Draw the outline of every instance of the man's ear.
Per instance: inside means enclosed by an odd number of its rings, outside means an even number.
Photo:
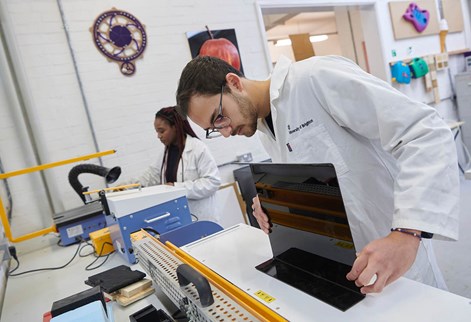
[[[243,89],[243,85],[240,77],[237,75],[233,73],[228,73],[226,76],[226,82],[231,88],[231,90],[236,89],[239,91],[242,91]]]

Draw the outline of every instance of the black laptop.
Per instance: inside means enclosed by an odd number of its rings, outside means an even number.
[[[347,310],[364,298],[357,286],[346,278],[347,273],[351,270],[356,254],[335,169],[332,164],[289,164],[260,163],[249,165],[255,187],[251,189],[252,194],[257,193],[262,205],[268,213],[273,226],[269,236],[274,258],[255,266],[259,270],[343,311]],[[252,198],[247,196],[246,201]]]

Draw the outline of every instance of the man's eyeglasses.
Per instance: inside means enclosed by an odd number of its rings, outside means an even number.
[[[218,131],[230,125],[231,121],[229,117],[222,115],[222,101],[224,90],[225,85],[222,85],[221,90],[220,101],[219,105],[218,114],[216,117],[212,122],[211,127],[210,129],[206,129],[206,139],[209,139],[221,136],[221,133]]]

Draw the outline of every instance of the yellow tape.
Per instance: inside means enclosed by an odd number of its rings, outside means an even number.
[[[264,301],[268,303],[270,303],[276,300],[275,298],[260,290],[255,293],[254,294],[258,297]]]
[[[334,245],[347,249],[352,249],[354,248],[354,244],[349,242],[343,241],[339,241]]]

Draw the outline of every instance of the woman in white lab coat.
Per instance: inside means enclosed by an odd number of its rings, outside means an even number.
[[[182,119],[173,107],[165,107],[156,113],[154,125],[158,138],[165,146],[165,150],[157,159],[156,163],[152,165],[137,179],[133,179],[128,183],[134,183],[138,182],[145,186],[164,184],[172,185],[185,188],[191,213],[200,220],[207,220],[219,223],[220,215],[215,208],[215,194],[219,187],[221,182],[217,165],[207,146],[199,140],[187,121]]]
[[[221,60],[208,57],[198,57],[188,63],[182,73],[176,99],[182,111],[202,128],[218,131],[226,137],[233,135],[251,136],[258,130],[264,133],[261,137],[264,146],[274,162],[313,163],[333,163],[336,169],[356,250],[359,254],[347,278],[354,281],[364,293],[381,292],[384,287],[403,275],[418,281],[442,288],[446,287],[435,260],[429,237],[453,240],[458,239],[459,191],[459,178],[456,149],[450,129],[433,108],[408,98],[385,82],[365,72],[355,64],[345,58],[333,56],[318,56],[294,63],[283,57],[279,59],[270,78],[262,81],[250,80]],[[258,199],[254,198],[254,214],[263,230],[269,232],[269,220],[261,209]],[[375,274],[377,281],[369,285]]]

